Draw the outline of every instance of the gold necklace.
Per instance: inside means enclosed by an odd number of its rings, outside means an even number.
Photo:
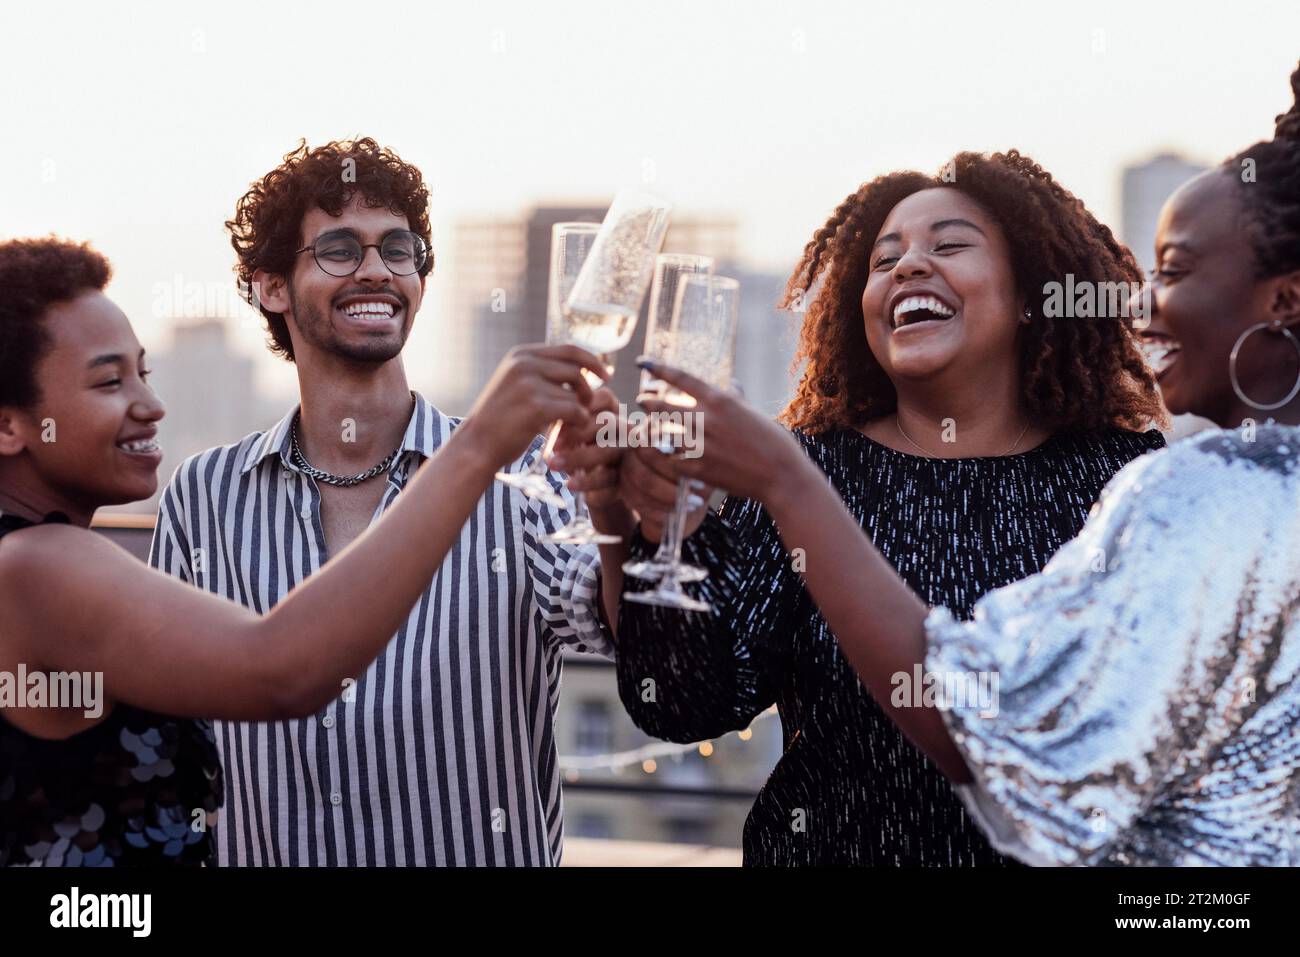
[[[901,424],[901,418],[896,413],[895,423],[897,429],[902,437],[918,449],[928,458],[937,458],[930,454],[906,433]],[[1011,447],[1001,455],[1005,456],[1011,454],[1018,446],[1026,433],[1028,429],[1028,425],[1026,425]]]

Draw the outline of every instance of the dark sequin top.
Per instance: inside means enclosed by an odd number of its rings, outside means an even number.
[[[223,795],[221,766],[209,722],[170,717],[119,704],[98,724],[67,739],[49,740],[33,737],[6,721],[0,709],[0,866],[68,866],[195,865],[208,862],[213,847],[209,834]],[[0,539],[8,532],[34,524],[12,515],[0,515]],[[45,521],[67,521],[61,513],[50,513]]]
[[[784,753],[755,801],[743,833],[745,865],[1008,865],[975,827],[944,775],[902,735],[863,688],[803,586],[769,515],[754,501],[730,498],[684,543],[683,558],[708,569],[709,580],[687,588],[713,604],[711,616],[623,601],[620,608],[617,668],[621,699],[639,728],[658,737],[689,743],[743,728],[775,702],[782,720]],[[795,433],[887,560],[927,605],[947,607],[958,618],[969,617],[976,601],[987,592],[1040,571],[1057,549],[1079,532],[1105,484],[1131,459],[1165,445],[1161,433],[1111,430],[1094,439],[1059,433],[1027,453],[990,458],[930,459],[893,450],[852,429],[813,435]],[[630,548],[632,559],[648,558],[654,548],[637,533]],[[650,586],[628,577],[629,591]]]

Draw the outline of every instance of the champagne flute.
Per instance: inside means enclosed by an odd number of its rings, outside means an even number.
[[[546,340],[548,344],[565,342],[563,316],[564,305],[600,230],[600,224],[584,222],[561,222],[553,224],[548,284]],[[519,489],[528,497],[538,499],[555,508],[564,508],[567,501],[556,493],[547,477],[548,471],[547,462],[558,436],[562,422],[557,420],[550,428],[542,451],[525,470],[519,472],[499,471],[494,475],[498,480]]]
[[[647,358],[668,362],[672,317],[680,276],[692,274],[712,274],[715,260],[707,256],[667,253],[657,257],[648,314],[644,353]],[[706,572],[698,567],[679,563],[674,565],[671,536],[666,534],[661,537],[658,550],[652,558],[640,561],[629,561],[623,565],[624,574],[641,579],[656,580],[675,567],[680,578],[686,581],[698,581],[707,576]],[[662,398],[668,385],[647,370],[643,370],[638,398],[649,397]],[[683,506],[679,488],[678,509]]]
[[[597,355],[610,374],[614,370],[613,355],[628,344],[655,267],[655,258],[664,240],[671,206],[659,198],[647,193],[624,191],[616,195],[557,319],[556,340],[576,344]],[[582,493],[575,495],[575,518],[565,526],[541,538],[545,542],[578,544],[619,542],[621,537],[600,533],[584,512]],[[594,372],[583,370],[593,389],[604,384]]]
[[[738,322],[739,284],[735,279],[706,274],[680,276],[669,335],[666,361],[720,389],[731,389]],[[662,574],[656,587],[648,591],[623,593],[627,601],[701,612],[713,611],[708,603],[685,593],[683,582],[708,578],[706,571],[681,562],[681,550],[691,482],[684,478],[678,481],[676,505],[665,526],[671,563]],[[677,388],[669,387],[664,392],[662,400],[679,408],[683,417],[690,415],[696,399]],[[670,421],[659,426],[659,432],[690,437],[685,425]]]

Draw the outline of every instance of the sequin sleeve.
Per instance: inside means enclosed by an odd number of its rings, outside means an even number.
[[[1113,479],[1080,535],[1061,549],[1041,573],[990,593],[977,603],[973,621],[962,623],[941,607],[927,618],[926,679],[956,692],[940,696],[947,724],[975,779],[957,790],[996,848],[1034,864],[1249,864],[1294,862],[1296,771],[1300,758],[1300,490],[1297,430],[1271,427],[1248,439],[1232,432],[1211,432],[1134,461]],[[982,687],[996,691],[989,701],[960,689]]]
[[[712,604],[714,614],[687,612],[623,601],[620,605],[616,659],[620,696],[629,714],[642,731],[664,739],[689,743],[747,727],[754,717],[774,703],[792,631],[810,614],[808,601],[771,518],[761,506],[747,499],[727,498],[718,514],[710,513],[697,531],[683,542],[683,561],[706,568],[710,578],[686,589]],[[629,547],[632,559],[650,558],[656,548],[638,533]],[[626,590],[642,590],[651,586],[630,577],[624,580]]]

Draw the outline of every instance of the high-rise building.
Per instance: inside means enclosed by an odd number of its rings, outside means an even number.
[[[1154,244],[1156,227],[1162,206],[1178,187],[1207,168],[1171,153],[1163,153],[1144,162],[1127,166],[1122,173],[1122,188],[1121,239],[1133,251],[1145,273],[1154,267]]]
[[[448,414],[461,415],[467,412],[495,365],[509,348],[520,340],[512,322],[522,297],[521,279],[525,265],[525,223],[515,220],[477,219],[460,221],[453,227],[451,259],[451,314],[440,318],[444,351],[437,369],[437,385],[428,397]]]
[[[785,406],[793,394],[794,380],[791,368],[803,313],[778,309],[786,287],[787,276],[783,273],[756,270],[733,264],[720,264],[717,271],[740,280],[740,304],[734,376],[749,403],[770,417],[775,417]]]

